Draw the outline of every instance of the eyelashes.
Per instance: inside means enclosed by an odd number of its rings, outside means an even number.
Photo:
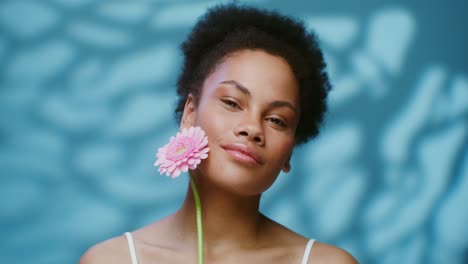
[[[275,125],[279,126],[283,128],[284,128],[288,127],[287,123],[282,120],[278,118],[270,117],[271,118],[266,118],[266,120],[267,120],[274,124]]]
[[[222,102],[227,106],[231,108],[237,109],[241,109],[240,105],[235,101],[231,99],[221,99]]]
[[[273,127],[282,128],[282,129],[285,128],[289,127],[287,122],[284,120],[280,118],[276,117],[266,117],[265,120],[269,122]],[[232,99],[224,98],[221,100],[226,107],[227,109],[235,111],[242,110],[242,109],[239,103]]]

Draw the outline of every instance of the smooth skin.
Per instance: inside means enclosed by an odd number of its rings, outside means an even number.
[[[187,99],[180,127],[201,126],[208,136],[210,150],[208,158],[202,162],[198,168],[192,172],[201,196],[204,234],[204,255],[205,263],[295,263],[300,264],[308,239],[271,220],[259,212],[260,195],[272,185],[281,171],[288,172],[290,168],[289,161],[293,151],[296,128],[300,117],[299,94],[298,84],[288,63],[281,57],[275,56],[260,50],[242,50],[231,54],[208,76],[203,85],[201,96],[197,103],[191,95]],[[188,188],[186,198],[178,211],[161,220],[132,232],[135,242],[139,263],[197,263],[197,240],[194,198],[190,188]],[[131,263],[126,236],[119,236],[91,247],[81,258],[79,264],[110,263]],[[358,263],[349,253],[337,247],[316,241],[312,248],[309,263]],[[251,155],[228,150],[233,144],[249,150]]]

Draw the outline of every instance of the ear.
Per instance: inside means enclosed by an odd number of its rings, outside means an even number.
[[[194,97],[190,94],[189,94],[186,100],[181,120],[180,127],[181,131],[184,128],[189,128],[195,125],[196,117],[196,108],[195,101]]]
[[[283,164],[282,170],[284,173],[288,173],[290,170],[291,168],[290,161],[292,153],[288,158],[284,165]]]

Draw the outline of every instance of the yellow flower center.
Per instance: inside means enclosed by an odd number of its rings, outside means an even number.
[[[185,152],[186,151],[186,147],[184,146],[180,148],[176,151],[177,156],[178,155],[179,155]]]

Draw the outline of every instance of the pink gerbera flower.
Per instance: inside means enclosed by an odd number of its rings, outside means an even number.
[[[165,173],[173,178],[179,176],[181,172],[186,172],[190,169],[195,169],[202,159],[207,158],[207,154],[209,150],[208,145],[208,140],[203,130],[199,127],[191,127],[188,129],[184,129],[176,134],[176,136],[171,137],[169,143],[159,149],[156,155],[157,159],[154,163],[154,166],[159,166],[158,170],[161,174]]]

